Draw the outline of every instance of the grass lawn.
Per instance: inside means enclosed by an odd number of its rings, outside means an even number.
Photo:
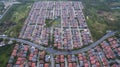
[[[53,27],[60,27],[61,23],[61,18],[59,17],[52,22]]]
[[[58,16],[58,18],[52,19],[46,19],[45,21],[45,25],[46,23],[45,27],[51,27],[51,26],[55,27],[59,27],[61,22],[61,20]]]
[[[1,21],[1,27],[0,25],[1,29],[0,29],[2,33],[7,34],[9,36],[13,37],[17,37],[19,34],[23,25],[24,25],[25,19],[27,18],[29,11],[32,6],[32,3],[25,3],[27,4],[13,5],[12,7],[3,18]]]
[[[83,10],[86,20],[87,23],[89,27],[93,37],[94,41],[98,40],[100,38],[105,34],[106,34],[106,31],[109,30],[119,30],[120,25],[119,21],[120,21],[119,17],[120,19],[120,10],[113,10],[111,9],[111,5],[108,4],[113,3],[112,1],[100,0],[82,0],[83,6],[84,4],[84,8]],[[118,5],[117,3],[116,5]],[[115,4],[114,5],[115,7]]]
[[[7,45],[3,47],[0,47],[0,67],[6,67],[6,65],[8,61],[12,51],[14,47],[14,45]]]

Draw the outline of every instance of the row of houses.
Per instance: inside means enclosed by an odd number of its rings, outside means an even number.
[[[91,37],[89,37],[89,33],[90,34],[88,29],[85,29],[80,31],[77,29],[64,29],[61,33],[61,29],[57,28],[55,28],[54,31],[54,47],[57,47],[59,49],[66,49],[71,50],[75,48],[77,49],[89,44],[90,43],[92,43],[93,42]]]
[[[29,14],[28,18],[27,18],[24,26],[19,37],[21,38],[28,39],[29,39],[34,42],[44,46],[49,46],[49,42],[48,44],[49,38],[51,42],[52,40],[48,37],[53,37],[50,35],[53,35],[54,37],[54,46],[58,49],[63,49],[68,50],[77,49],[89,44],[93,42],[92,39],[92,37],[86,22],[82,11],[83,7],[81,2],[67,1],[69,2],[59,1],[41,1],[43,2],[38,2],[34,3]],[[58,22],[56,21],[59,25],[55,27],[50,28],[46,28],[46,23],[51,24],[52,24],[51,21],[56,19],[60,19],[60,21]],[[60,32],[60,34],[57,34],[55,35],[54,32],[56,32],[56,29],[59,29],[58,33]],[[48,20],[49,18],[50,20]]]
[[[120,53],[119,55],[120,51],[120,46],[119,42],[120,43],[116,37],[111,37],[109,38],[101,43],[101,44],[86,52],[80,53],[73,55],[75,54],[63,55],[61,54],[57,55],[53,55],[53,59],[52,58],[52,56],[48,53],[44,51],[39,50],[32,46],[29,46],[25,44],[24,45],[22,44],[16,44],[12,52],[8,62],[7,67],[52,67],[52,62],[54,66],[55,67],[119,67],[120,65],[119,60],[120,62]],[[53,61],[51,61],[52,59]]]

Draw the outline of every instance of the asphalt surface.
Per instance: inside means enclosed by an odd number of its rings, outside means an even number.
[[[3,18],[8,11],[13,5],[14,4],[20,4],[20,2],[14,2],[10,3],[13,4],[9,6],[2,15],[1,14],[0,20]],[[2,0],[1,2],[3,2]]]
[[[72,54],[76,54],[84,52],[89,50],[100,44],[101,42],[110,37],[114,35],[115,35],[116,31],[114,32],[110,32],[105,35],[100,39],[92,44],[84,48],[78,49],[79,50],[68,51],[64,51],[56,50],[51,47],[44,47],[40,45],[34,43],[30,41],[24,40],[25,39],[14,38],[2,36],[0,36],[0,38],[4,38],[12,40],[17,40],[15,41],[19,42],[30,45],[30,46],[34,46],[36,48],[40,50],[44,50],[49,53],[57,55],[61,54],[65,55]]]
[[[5,12],[1,15],[0,20],[2,19],[7,12],[12,6],[13,5],[10,5]]]

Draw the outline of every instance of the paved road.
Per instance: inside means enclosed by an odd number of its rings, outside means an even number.
[[[7,12],[12,6],[13,5],[10,5],[5,12],[1,15],[0,20],[2,19]]]
[[[50,57],[51,65],[51,67],[55,67],[54,63],[55,65],[54,56],[53,54],[50,54],[51,59]]]
[[[24,43],[29,45],[32,46],[33,46],[41,50],[45,50],[46,48],[42,46],[39,46],[39,45],[29,41],[21,39],[16,38],[4,37],[0,36],[0,38],[6,38],[12,40],[16,40],[18,42]]]
[[[12,40],[16,40],[18,42],[24,43],[29,45],[32,46],[33,46],[41,50],[44,50],[49,53],[56,54],[65,54],[63,55],[72,54],[76,54],[81,53],[85,51],[87,51],[92,48],[98,45],[103,41],[109,37],[113,36],[116,32],[110,32],[108,33],[102,37],[102,38],[90,45],[84,48],[78,49],[80,50],[67,51],[62,51],[56,50],[51,47],[48,47],[46,48],[42,46],[29,41],[17,38],[13,38],[0,36],[0,38],[6,38]]]
[[[0,19],[1,20],[5,15],[8,11],[13,5],[14,4],[20,4],[20,2],[11,2],[12,5],[9,5],[9,6],[1,16]],[[1,2],[5,3],[2,1],[1,1]]]
[[[52,49],[52,53],[57,54],[65,54],[63,55],[72,54],[76,54],[81,53],[85,51],[87,51],[92,48],[98,45],[103,41],[109,37],[113,36],[116,32],[110,32],[108,33],[102,37],[102,38],[90,45],[84,48],[82,48],[78,50],[70,51],[66,51],[62,52],[62,51],[55,50],[52,48],[47,48],[46,50],[47,52],[51,52]]]

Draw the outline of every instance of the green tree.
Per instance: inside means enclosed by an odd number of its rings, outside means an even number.
[[[0,38],[0,42],[4,41],[3,40],[3,38]]]

